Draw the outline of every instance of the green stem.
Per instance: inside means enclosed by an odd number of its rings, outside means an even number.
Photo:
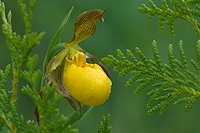
[[[200,30],[197,24],[195,22],[192,24],[194,28],[197,33],[197,34],[200,39]]]
[[[14,73],[13,77],[12,90],[12,101],[15,102],[16,102],[17,98],[17,91],[19,79],[19,74],[18,73]]]
[[[192,25],[198,36],[200,39],[200,30],[197,24],[197,23],[193,17],[185,20],[187,21]]]
[[[198,23],[194,18],[192,13],[191,12],[191,11],[187,4],[184,0],[182,0],[183,5],[186,7],[187,11],[189,17],[184,17],[189,19],[185,21],[188,21],[190,24],[191,22],[191,24],[196,32],[199,38],[200,38],[200,30],[197,23]]]

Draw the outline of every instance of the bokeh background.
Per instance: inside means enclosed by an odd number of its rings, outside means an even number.
[[[151,41],[156,40],[160,56],[163,63],[168,63],[167,56],[167,48],[169,44],[173,44],[173,48],[174,56],[179,59],[178,54],[178,44],[180,40],[183,40],[183,44],[186,56],[190,69],[193,69],[190,62],[190,59],[195,59],[195,49],[198,38],[194,30],[190,24],[182,20],[178,19],[175,22],[175,37],[172,37],[166,25],[162,33],[159,31],[158,22],[158,17],[156,16],[151,19],[147,19],[147,14],[141,14],[138,10],[142,3],[148,5],[147,0],[128,0],[124,1],[120,0],[36,0],[36,4],[34,12],[32,31],[39,33],[40,32],[45,31],[46,33],[40,44],[33,49],[32,53],[39,55],[38,69],[42,69],[42,64],[49,44],[52,38],[58,29],[61,22],[73,5],[74,9],[68,22],[62,34],[62,42],[69,41],[73,33],[74,26],[73,25],[78,15],[87,10],[94,9],[98,9],[107,10],[104,16],[105,21],[103,24],[97,21],[97,29],[94,35],[81,42],[80,46],[100,59],[110,54],[116,56],[116,50],[120,49],[125,53],[126,49],[130,49],[135,54],[135,47],[139,47],[148,58],[153,58]],[[199,112],[200,108],[199,101],[196,102],[189,113],[184,111],[184,105],[176,105],[171,104],[167,107],[162,116],[157,112],[150,116],[147,113],[146,105],[149,97],[146,95],[148,91],[152,89],[150,86],[143,90],[138,96],[134,96],[133,93],[138,84],[135,83],[128,88],[125,87],[125,83],[130,76],[129,74],[123,77],[118,76],[118,73],[112,72],[113,66],[107,67],[110,71],[113,83],[112,92],[109,99],[102,105],[93,108],[90,114],[85,119],[79,128],[80,133],[96,133],[103,115],[111,114],[109,125],[113,126],[112,127],[111,133],[196,133],[200,133],[199,122],[200,115]],[[12,10],[12,15],[13,31],[20,35],[25,35],[25,30],[22,15],[17,3],[17,0],[2,0],[6,5],[6,11]],[[29,120],[35,119],[33,111],[35,107],[33,100],[28,96],[22,93],[18,90],[18,102],[17,109],[19,114],[23,114],[26,121]],[[4,33],[0,32],[0,69],[4,70],[6,65],[10,62],[9,52],[6,46]],[[73,111],[68,102],[64,98],[59,106],[62,115],[67,115]],[[26,83],[24,80],[20,80],[19,89]],[[7,89],[11,91],[11,83],[9,80],[7,84]],[[158,6],[161,5],[161,1],[154,1]],[[24,2],[29,5],[28,0],[24,0]],[[2,24],[2,20],[0,18],[0,24]],[[1,26],[0,31],[2,31]]]

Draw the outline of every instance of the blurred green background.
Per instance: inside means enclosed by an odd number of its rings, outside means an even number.
[[[100,59],[110,54],[116,56],[116,49],[120,49],[125,53],[126,49],[130,49],[134,54],[135,47],[139,47],[148,58],[148,59],[153,58],[152,53],[152,46],[151,44],[153,40],[157,41],[158,50],[163,63],[168,63],[167,56],[167,47],[169,44],[173,44],[173,48],[174,56],[179,59],[178,54],[178,44],[180,40],[183,40],[183,46],[190,69],[193,69],[190,62],[190,59],[195,59],[195,51],[196,43],[198,39],[197,35],[191,25],[182,20],[178,19],[175,22],[175,37],[172,37],[166,25],[162,33],[159,30],[157,16],[147,20],[147,14],[142,15],[138,10],[138,7],[143,3],[148,4],[147,0],[128,0],[124,1],[120,0],[42,0],[36,0],[36,4],[34,12],[32,31],[40,33],[39,32],[45,31],[46,33],[40,44],[33,49],[32,53],[39,55],[39,62],[37,66],[38,70],[42,68],[42,64],[49,44],[56,31],[57,31],[61,22],[72,6],[75,6],[70,18],[62,34],[62,42],[69,41],[73,33],[74,26],[73,25],[78,15],[87,10],[94,9],[98,9],[107,10],[104,16],[105,21],[103,24],[97,21],[97,29],[94,35],[81,42],[80,46]],[[175,105],[171,104],[167,107],[162,116],[157,112],[150,116],[147,113],[146,106],[149,97],[145,95],[151,88],[151,86],[148,87],[137,96],[132,95],[138,84],[134,84],[127,88],[124,85],[130,76],[129,74],[123,77],[119,77],[118,74],[112,71],[113,67],[107,67],[110,71],[113,83],[112,88],[112,92],[109,99],[102,105],[93,108],[92,112],[87,116],[79,128],[80,133],[96,133],[103,115],[111,114],[109,125],[113,128],[110,132],[115,133],[188,133],[200,133],[199,123],[200,113],[199,115],[200,106],[198,100],[189,113],[184,111],[184,105]],[[13,31],[20,35],[25,34],[25,29],[21,12],[19,8],[16,0],[2,0],[6,5],[6,11],[12,10],[12,15]],[[17,109],[19,114],[23,114],[26,121],[29,120],[35,119],[33,111],[35,107],[33,100],[29,97],[18,90],[18,102]],[[6,46],[4,33],[0,32],[0,63],[1,61],[0,68],[4,70],[6,65],[10,62],[9,52]],[[68,115],[73,111],[68,102],[64,98],[59,106],[61,114]],[[19,89],[27,83],[24,80],[20,80]],[[8,81],[6,88],[11,91],[11,81]],[[161,5],[161,2],[155,0],[157,5]],[[27,0],[23,1],[28,4]],[[0,20],[0,24],[2,24],[2,20]]]

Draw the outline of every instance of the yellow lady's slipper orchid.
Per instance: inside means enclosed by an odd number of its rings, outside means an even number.
[[[47,72],[45,77],[49,79],[49,83],[56,83],[58,86],[57,93],[63,93],[63,97],[67,99],[75,111],[79,112],[74,101],[70,98],[73,97],[75,101],[77,101],[79,107],[81,112],[81,103],[90,106],[96,106],[104,103],[108,98],[111,92],[111,87],[112,83],[110,79],[109,73],[107,69],[103,64],[99,62],[97,58],[88,53],[79,47],[77,44],[83,40],[91,35],[93,35],[96,29],[96,22],[94,21],[99,21],[104,22],[103,17],[102,17],[106,10],[103,11],[98,9],[94,9],[82,13],[77,19],[74,25],[75,26],[74,33],[70,41],[63,43],[66,47],[59,53],[53,57],[51,59],[47,67]],[[96,64],[88,64],[86,61],[86,54],[90,60]]]
[[[73,61],[67,60],[65,64],[64,72],[63,76],[63,80],[65,87],[70,95],[76,99],[78,101],[86,105],[91,106],[96,106],[102,104],[108,99],[109,95],[110,95],[112,82],[104,71],[98,64],[90,64],[86,63],[86,59],[85,55],[81,52],[74,50],[78,52],[75,56],[75,60]]]

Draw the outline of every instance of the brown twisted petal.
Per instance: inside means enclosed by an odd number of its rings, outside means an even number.
[[[79,113],[78,109],[77,109],[76,105],[72,99],[71,99],[70,95],[66,89],[63,83],[63,69],[65,62],[64,60],[61,65],[60,63],[59,67],[58,65],[55,70],[51,70],[53,71],[49,74],[49,80],[52,81],[52,82],[57,84],[57,91],[55,92],[59,93],[63,93],[63,98],[67,99],[70,104],[74,110],[78,113]],[[79,104],[78,104],[81,114],[82,112],[81,107],[79,102]]]
[[[68,51],[69,50],[65,49],[62,51],[57,55],[52,58],[47,67],[47,72],[45,76],[45,78],[48,78],[50,83],[51,82],[58,84],[57,85],[57,93],[63,92],[61,93],[63,93],[63,97],[67,99],[68,100],[70,104],[77,113],[79,113],[79,112],[74,102],[70,97],[70,95],[63,84],[63,68],[65,63],[65,59],[68,53]],[[81,111],[81,108],[78,103],[78,105]]]

